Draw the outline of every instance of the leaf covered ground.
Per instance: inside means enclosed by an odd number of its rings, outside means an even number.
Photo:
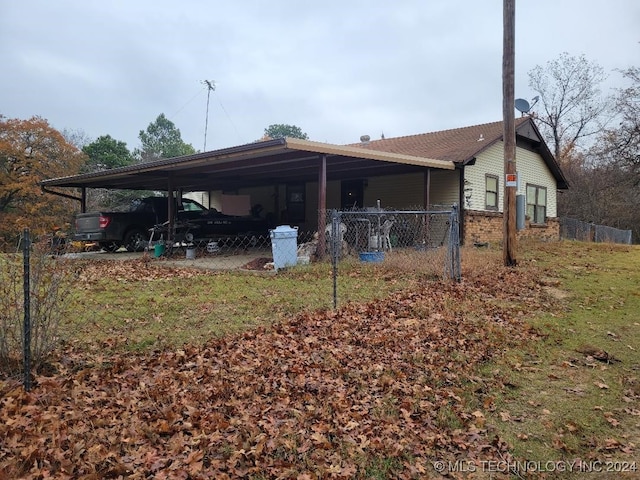
[[[462,283],[425,282],[420,288],[390,293],[385,299],[296,315],[288,320],[213,339],[203,344],[171,347],[145,353],[116,350],[107,341],[89,351],[72,343],[59,353],[52,366],[55,373],[37,374],[35,388],[27,394],[15,381],[0,382],[0,478],[300,478],[442,478],[433,466],[437,461],[512,462],[512,453],[490,418],[496,414],[494,393],[512,388],[506,375],[484,371],[479,366],[499,362],[509,350],[541,341],[540,332],[525,321],[537,312],[553,312],[561,307],[536,267],[509,269],[485,266],[465,273]],[[482,478],[481,473],[447,471],[449,478]]]

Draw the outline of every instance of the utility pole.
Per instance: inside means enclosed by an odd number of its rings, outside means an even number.
[[[515,156],[516,150],[514,107],[515,35],[515,0],[503,0],[503,112],[504,168],[505,178],[503,210],[503,258],[505,266],[517,266],[516,251],[516,193],[517,185],[516,160]]]
[[[206,116],[205,123],[204,142],[204,146],[203,151],[206,151],[207,133],[208,126],[209,108],[209,103],[210,95],[211,91],[215,91],[215,82],[213,81],[205,80],[201,82],[206,86],[208,90],[207,97],[207,101]]]

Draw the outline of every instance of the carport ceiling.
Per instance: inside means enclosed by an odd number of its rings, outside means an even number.
[[[168,191],[170,178],[173,188],[187,191],[210,190],[233,190],[238,188],[294,182],[318,181],[321,155],[326,155],[327,180],[371,177],[419,171],[430,168],[451,170],[455,168],[453,162],[377,151],[355,147],[341,146],[288,138],[282,138],[186,156],[134,165],[101,172],[45,180],[40,183],[44,187],[67,187],[152,190]]]

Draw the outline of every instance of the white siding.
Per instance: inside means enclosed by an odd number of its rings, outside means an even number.
[[[541,158],[538,154],[522,149],[518,149],[516,160],[520,181],[518,193],[526,195],[526,183],[546,187],[547,192],[547,217],[553,218],[557,216],[557,184],[553,175]]]
[[[504,174],[504,164],[503,143],[499,142],[480,154],[477,159],[475,165],[465,167],[465,189],[470,189],[471,196],[469,205],[465,200],[464,208],[472,210],[485,210],[485,174],[497,175],[499,180],[498,191],[499,195],[498,204],[499,211],[503,212]],[[516,148],[516,168],[520,181],[517,194],[526,194],[526,183],[547,187],[547,217],[557,217],[556,201],[557,185],[554,177],[539,154],[520,148]]]
[[[183,198],[191,199],[199,203],[208,208],[209,208],[209,193],[207,192],[188,192],[183,194]]]
[[[421,207],[424,202],[424,176],[421,172],[417,174],[408,174],[379,177],[373,177],[368,180],[368,184],[364,190],[364,206],[376,206],[379,199],[383,208],[391,209],[414,208]]]
[[[499,212],[503,210],[504,169],[503,147],[503,143],[499,142],[488,149],[478,156],[474,165],[465,167],[465,195],[464,208],[472,210],[485,210],[485,175],[490,174],[498,176],[498,206]],[[468,195],[470,195],[469,203],[467,201]],[[518,156],[518,151],[516,154],[516,163]]]
[[[440,205],[449,206],[460,203],[459,187],[460,181],[460,170],[439,170],[431,169],[431,178],[430,201],[432,205]]]
[[[366,206],[375,206],[378,199],[382,200],[381,205],[386,208],[404,209],[411,208],[423,208],[425,200],[425,173],[419,173],[370,178],[364,194]],[[459,171],[439,170],[431,169],[430,201],[432,205],[450,205],[459,203]]]

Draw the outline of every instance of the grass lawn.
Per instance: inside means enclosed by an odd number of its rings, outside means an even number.
[[[483,366],[481,370],[486,375],[493,375],[504,387],[491,393],[491,402],[486,402],[491,412],[489,418],[499,435],[509,443],[516,458],[539,462],[564,459],[562,466],[569,468],[570,463],[577,458],[586,461],[585,469],[593,468],[597,478],[618,478],[618,472],[626,473],[627,478],[638,478],[637,464],[640,433],[640,248],[605,244],[563,243],[533,246],[523,253],[523,268],[535,268],[541,273],[540,281],[548,292],[559,300],[559,306],[526,320],[543,335],[544,340],[528,343],[507,351],[501,361]],[[578,478],[581,474],[574,472],[561,474],[556,470],[552,478]]]
[[[333,278],[328,264],[314,264],[271,275],[216,273],[166,267],[154,260],[82,263],[79,280],[70,296],[72,312],[61,327],[68,341],[56,364],[59,372],[51,377],[38,376],[36,392],[30,397],[0,380],[0,422],[6,442],[0,449],[0,470],[26,475],[34,464],[53,472],[68,470],[77,475],[179,475],[204,478],[213,472],[221,478],[441,478],[441,472],[457,478],[582,478],[586,469],[596,478],[637,478],[640,429],[640,247],[564,242],[520,245],[518,268],[502,267],[500,250],[463,249],[461,284],[440,283],[431,267],[423,269],[415,262],[341,263],[338,281],[339,309],[333,311]]]
[[[241,332],[245,329],[281,321],[302,312],[333,308],[333,277],[330,263],[316,263],[281,272],[275,275],[264,272],[211,272],[191,269],[166,267],[159,261],[145,259],[126,262],[101,261],[84,263],[77,286],[73,293],[72,309],[73,313],[62,326],[65,338],[71,338],[79,344],[92,346],[104,344],[126,350],[146,350],[189,343],[202,344],[212,337]],[[351,259],[340,264],[337,291],[339,304],[368,301],[384,297],[392,292],[411,287],[433,278],[430,264],[425,270],[402,272],[393,265],[362,263]]]

